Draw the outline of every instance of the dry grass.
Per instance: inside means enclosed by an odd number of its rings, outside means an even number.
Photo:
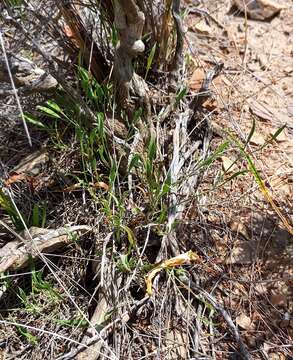
[[[0,141],[1,190],[20,219],[20,229],[11,220],[0,194],[0,219],[20,234],[21,227],[40,226],[45,218],[45,228],[56,228],[67,225],[88,225],[92,230],[79,237],[73,237],[71,243],[61,251],[44,253],[26,269],[3,274],[0,286],[0,351],[9,359],[72,358],[109,359],[291,359],[293,330],[292,319],[292,238],[290,234],[292,219],[292,126],[289,114],[292,99],[289,44],[291,6],[269,22],[254,22],[228,10],[226,1],[215,2],[206,0],[207,16],[195,12],[192,4],[186,8],[185,61],[177,82],[177,94],[168,88],[170,78],[164,72],[168,66],[152,62],[147,79],[152,100],[152,116],[156,132],[156,141],[147,143],[137,156],[126,147],[133,146],[137,129],[118,117],[110,77],[106,76],[102,87],[97,87],[91,77],[77,71],[77,44],[64,28],[65,21],[47,8],[35,7],[22,19],[21,26],[35,28],[34,41],[45,52],[42,57],[31,50],[31,39],[27,38],[26,47],[34,61],[55,75],[64,89],[50,96],[55,112],[48,117],[48,108],[36,111],[32,98],[20,98],[24,113],[31,112],[44,128],[28,124],[33,147],[29,147],[19,120],[2,121]],[[190,101],[200,89],[208,71],[221,61],[225,63],[223,73],[213,81],[211,96],[193,116],[193,128],[187,127]],[[6,182],[14,176],[13,169],[28,154],[44,147],[50,158],[37,173],[27,173],[18,181]],[[110,12],[91,34],[100,48],[101,56],[108,55],[111,63],[116,34],[108,26],[114,19]],[[145,276],[161,262],[190,250],[197,254],[197,260],[164,268],[153,280],[151,297],[146,293]],[[5,23],[5,47],[12,46],[11,33],[16,45],[24,41],[23,31]],[[162,38],[174,42],[176,38],[172,29],[170,13],[164,17]],[[9,231],[1,228],[0,239],[1,247],[13,239]],[[11,114],[17,114],[17,104],[8,96],[5,101]],[[172,47],[166,42],[162,49],[172,64]],[[146,75],[147,57],[137,67],[138,74]],[[96,111],[107,115],[103,133]],[[275,140],[270,137],[287,121],[287,126]],[[88,89],[106,92],[106,96],[93,96]],[[146,39],[148,55],[153,47],[154,39]],[[84,11],[94,8],[94,2],[89,1]],[[44,99],[36,97],[36,103],[44,105]],[[87,55],[83,66],[88,70],[89,63]],[[179,92],[189,83],[188,93]],[[66,51],[60,51],[66,39]],[[16,20],[19,10],[15,9],[13,15]],[[262,114],[255,106],[261,104]],[[68,101],[68,93],[74,100]]]

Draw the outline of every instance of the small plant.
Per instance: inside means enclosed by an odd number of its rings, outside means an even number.
[[[19,333],[32,345],[36,345],[38,341],[38,338],[30,332],[23,326],[19,325],[17,326],[16,326]]]
[[[88,325],[88,321],[81,317],[76,317],[78,318],[74,318],[66,320],[56,320],[57,323],[63,326],[72,327],[86,328]]]
[[[46,202],[41,202],[43,201],[36,203],[33,206],[32,212],[30,217],[30,221],[29,222],[31,226],[39,227],[44,228],[46,223],[47,210],[47,206]]]
[[[55,290],[50,282],[43,280],[43,276],[42,271],[36,271],[33,266],[32,273],[32,278],[31,282],[32,294],[33,296],[39,293],[43,292],[48,299],[55,302],[63,299],[61,295]]]
[[[3,210],[10,218],[13,224],[17,230],[21,230],[24,228],[23,219],[25,222],[25,217],[18,212],[14,204],[11,200],[9,196],[5,193],[3,188],[2,190],[0,187],[0,209],[4,209]]]

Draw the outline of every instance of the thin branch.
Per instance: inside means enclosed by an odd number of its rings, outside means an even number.
[[[9,77],[11,84],[20,113],[23,124],[28,141],[29,144],[32,148],[32,142],[28,128],[24,115],[20,101],[16,87],[14,81],[12,74],[10,69],[9,62],[7,55],[3,38],[2,32],[0,29],[0,40],[2,49],[4,56],[4,58],[9,76]]]

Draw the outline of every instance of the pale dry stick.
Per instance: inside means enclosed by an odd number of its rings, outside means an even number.
[[[107,235],[103,242],[103,251],[101,265],[101,273],[100,286],[103,287],[104,285],[104,272],[106,260],[106,249],[108,244],[110,240],[113,235],[113,232],[111,232],[111,233]]]
[[[2,49],[10,80],[11,84],[14,94],[20,113],[23,124],[28,141],[29,144],[32,148],[32,142],[27,125],[18,94],[13,78],[10,68],[8,59],[6,51],[2,33],[1,28],[0,30],[0,40]]]
[[[187,149],[188,138],[187,129],[188,124],[191,118],[191,110],[195,111],[200,109],[204,101],[210,97],[211,93],[209,89],[212,82],[220,73],[223,68],[223,63],[219,63],[212,69],[208,71],[201,88],[201,95],[197,95],[190,104],[190,109],[188,109],[182,114],[179,115],[179,120],[176,121],[176,125],[173,134],[173,155],[169,171],[171,178],[171,184],[170,207],[167,226],[168,234],[163,237],[161,245],[161,249],[156,259],[159,263],[163,258],[163,253],[168,245],[169,245],[175,257],[178,253],[179,250],[177,241],[174,230],[170,231],[175,220],[181,218],[185,205],[183,201],[179,207],[177,203],[177,193],[179,189],[178,184],[180,177],[181,170],[187,159],[183,154],[187,153],[190,157],[197,149],[200,144],[198,143],[193,145],[191,149]],[[194,175],[185,179],[181,185],[182,193],[187,197],[195,187],[199,180],[197,166],[198,162],[193,164],[192,158],[189,166],[192,166],[194,170]],[[203,143],[203,152],[202,159],[205,159],[208,153],[208,149],[211,138],[211,132],[207,130]]]
[[[214,328],[212,320],[212,316],[214,311],[212,310],[211,309],[209,316],[210,319],[209,324],[209,329],[211,341],[210,342],[212,358],[214,360],[216,360],[215,346],[214,341]]]

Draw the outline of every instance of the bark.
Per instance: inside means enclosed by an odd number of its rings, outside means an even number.
[[[120,40],[117,46],[115,54],[113,74],[116,88],[116,99],[119,106],[126,111],[129,117],[131,118],[136,108],[141,107],[148,111],[149,107],[148,91],[147,86],[143,79],[135,73],[133,66],[133,61],[136,56],[144,52],[145,46],[141,39],[145,20],[144,14],[134,0],[116,0],[114,4],[115,14],[115,23],[119,33]]]
[[[68,27],[69,27],[72,33],[72,44],[76,49],[77,54],[80,50],[83,56],[83,60],[87,67],[93,74],[98,81],[101,82],[105,80],[109,73],[110,69],[104,56],[101,50],[97,44],[93,39],[91,34],[87,30],[83,21],[79,13],[77,6],[70,3],[67,1],[63,0],[59,2],[59,7]]]

